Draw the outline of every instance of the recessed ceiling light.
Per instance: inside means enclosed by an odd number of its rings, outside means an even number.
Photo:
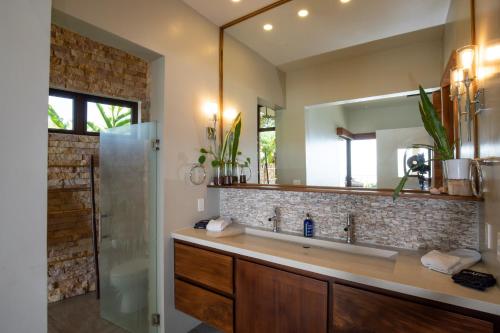
[[[231,0],[232,2],[237,3],[241,1],[242,0]]]
[[[341,3],[347,3],[351,1],[352,0],[340,0]]]
[[[267,31],[271,31],[273,29],[273,25],[271,24],[265,24],[263,27],[264,30]]]
[[[309,11],[306,9],[302,9],[298,11],[298,16],[301,17],[307,17],[309,15]]]

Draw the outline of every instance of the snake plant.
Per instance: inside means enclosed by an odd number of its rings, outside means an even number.
[[[454,158],[454,144],[452,144],[448,138],[446,131],[439,117],[437,112],[424,89],[420,85],[419,87],[420,99],[419,108],[424,127],[434,141],[434,146],[423,144],[417,144],[411,145],[411,148],[426,148],[435,152],[432,160],[449,160]],[[410,174],[410,173],[423,167],[423,164],[431,162],[429,161],[420,161],[408,168],[408,169],[398,185],[394,190],[393,195],[393,201],[398,198],[406,183]]]

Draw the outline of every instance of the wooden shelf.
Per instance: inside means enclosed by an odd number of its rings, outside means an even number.
[[[223,186],[208,185],[208,188],[242,189],[270,190],[279,191],[304,192],[321,193],[332,193],[352,195],[387,196],[392,197],[393,191],[392,189],[371,189],[331,187],[310,186],[300,185],[276,185],[254,184],[235,184],[237,185]],[[419,199],[430,199],[456,201],[482,201],[484,200],[473,196],[454,196],[446,194],[433,195],[428,192],[423,192],[415,190],[404,190],[401,194],[400,198]]]

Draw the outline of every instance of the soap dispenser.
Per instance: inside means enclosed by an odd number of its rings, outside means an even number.
[[[309,213],[306,214],[306,218],[304,221],[304,230],[303,228],[304,233],[304,237],[313,237],[314,233],[314,223]]]

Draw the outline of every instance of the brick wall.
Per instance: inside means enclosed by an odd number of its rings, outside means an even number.
[[[142,121],[149,120],[149,107],[150,103],[149,86],[149,64],[144,60],[129,54],[121,50],[107,46],[55,25],[52,25],[51,30],[50,84],[51,88],[58,88],[110,97],[115,97],[130,100],[141,101],[141,109]]]
[[[88,167],[91,155],[95,155],[98,161],[99,147],[99,137],[67,134],[49,133],[48,167],[48,300],[52,302],[79,295],[95,290],[95,273],[93,259],[91,219],[91,196],[88,190],[90,176]],[[96,42],[52,24],[51,39],[50,87],[124,99],[141,101],[141,113],[143,122],[149,119],[149,64],[145,61],[119,50]],[[99,171],[96,167],[96,202],[98,206]]]
[[[99,150],[99,137],[78,135],[49,133],[48,150],[48,290],[49,302],[57,301],[66,298],[82,294],[95,290],[95,273],[93,259],[90,178],[89,168],[91,155],[98,156]],[[95,167],[96,191],[98,195],[99,169]]]

